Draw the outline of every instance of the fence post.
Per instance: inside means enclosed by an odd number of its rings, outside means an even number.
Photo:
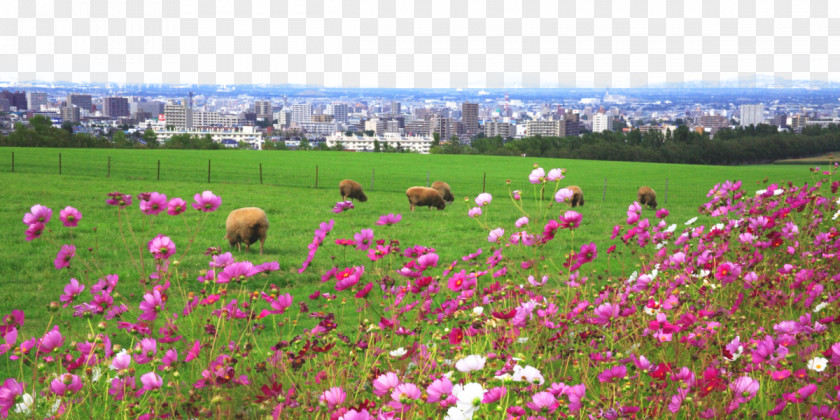
[[[602,201],[605,201],[606,196],[607,184],[607,179],[606,177],[604,181],[604,185],[603,192]]]
[[[158,160],[157,163],[157,181],[161,180],[160,179],[160,160]]]
[[[11,155],[11,171],[13,174],[15,170],[14,165],[14,152],[12,152]]]
[[[372,169],[371,182],[371,191],[372,191],[374,187],[375,169]]]
[[[483,193],[486,192],[486,172],[484,172],[483,175],[483,182],[482,191]]]
[[[107,175],[106,177],[110,178],[111,168],[111,158],[112,157],[108,156],[107,167]]]
[[[431,172],[427,171],[427,188],[430,187],[430,173]]]
[[[664,201],[667,205],[668,199],[668,178],[666,178],[665,183],[665,201]]]
[[[62,155],[63,154],[59,153],[59,171],[59,175],[63,174],[62,173]]]
[[[263,176],[262,165],[263,164],[259,163],[260,182],[261,186],[263,183]]]
[[[207,178],[207,182],[210,183],[211,177],[211,161],[212,160],[208,159],[208,167]]]
[[[317,164],[316,166],[315,183],[315,189],[319,188],[318,187],[319,168]]]

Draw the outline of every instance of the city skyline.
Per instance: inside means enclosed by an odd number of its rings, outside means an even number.
[[[470,2],[443,0],[393,2],[320,0],[305,3],[259,0],[235,2],[226,0],[204,3],[192,0],[172,4],[159,1],[118,4],[100,0],[72,3],[36,3],[25,0],[0,0],[9,17],[0,18],[0,88],[37,83],[65,82],[102,84],[304,86],[318,88],[443,88],[452,89],[687,88],[840,87],[840,4],[826,0],[765,2],[752,0],[664,1],[579,0],[559,2],[504,1]]]

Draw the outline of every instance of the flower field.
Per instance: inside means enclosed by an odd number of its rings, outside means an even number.
[[[585,207],[570,207],[575,168],[527,167],[487,192],[454,190],[457,202],[442,212],[420,208],[410,213],[402,193],[372,195],[369,203],[337,202],[338,191],[284,190],[290,197],[265,199],[271,225],[264,255],[221,249],[224,218],[231,209],[255,204],[252,197],[280,191],[251,186],[184,183],[96,182],[70,176],[57,187],[47,176],[2,174],[10,200],[29,199],[11,219],[2,211],[7,255],[0,263],[10,298],[0,301],[0,416],[103,418],[120,411],[128,418],[273,418],[354,419],[727,418],[731,417],[840,418],[840,305],[840,243],[837,169],[784,168],[801,171],[796,182],[716,179],[727,170],[712,170],[704,199],[687,206],[644,208],[633,197],[606,205],[589,194]],[[26,181],[27,188],[11,189],[9,181]]]

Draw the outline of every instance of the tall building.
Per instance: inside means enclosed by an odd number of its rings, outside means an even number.
[[[485,123],[484,130],[486,137],[494,137],[498,136],[503,138],[507,138],[512,137],[511,132],[511,124],[503,122],[495,121],[492,121]]]
[[[446,117],[436,115],[430,119],[430,129],[432,133],[438,133],[441,141],[445,141],[450,139],[453,134],[451,130],[451,124],[452,120]]]
[[[27,110],[40,110],[42,106],[47,107],[48,103],[47,93],[41,92],[26,92],[26,98],[28,106]]]
[[[409,122],[405,124],[405,133],[408,135],[415,135],[426,136],[431,135],[430,129],[430,125],[429,121],[423,120],[419,120],[415,121]]]
[[[611,130],[611,117],[603,112],[603,108],[601,111],[596,114],[592,115],[592,132],[596,133]]]
[[[479,130],[478,122],[479,108],[478,103],[474,103],[464,102],[462,105],[462,121],[465,127],[466,134],[470,136],[474,136],[478,134]]]
[[[565,118],[561,122],[559,126],[559,131],[558,135],[561,137],[580,136],[580,124],[576,115],[569,113],[567,113]]]
[[[275,118],[280,126],[288,127],[292,121],[292,112],[283,109],[275,114]]]
[[[391,114],[394,115],[399,115],[401,112],[401,103],[397,101],[393,100],[391,104]]]
[[[166,104],[164,109],[165,117],[165,122],[167,126],[174,126],[178,130],[185,130],[193,128],[193,110],[185,105]]]
[[[310,104],[296,104],[292,106],[292,122],[311,122],[312,110]]]
[[[787,128],[787,115],[785,114],[778,114],[773,117],[773,125],[775,125],[780,128]]]
[[[804,128],[806,124],[808,119],[806,115],[796,114],[791,117],[791,125],[790,127],[792,131],[797,132],[801,132],[802,128]]]
[[[68,94],[67,97],[66,106],[77,106],[81,111],[92,112],[92,102],[91,95],[77,94]]]
[[[0,99],[5,99],[9,102],[9,107],[15,107],[19,111],[23,111],[28,109],[27,104],[27,99],[25,91],[17,91],[13,93],[8,91],[4,91],[0,92]]]
[[[121,97],[108,97],[103,99],[103,111],[104,115],[111,117],[128,117],[130,114],[130,110],[127,98]]]
[[[348,120],[349,108],[346,104],[339,103],[335,103],[327,106],[327,114],[333,115],[334,121],[340,122],[346,124]]]
[[[745,127],[752,125],[757,125],[765,122],[764,119],[764,105],[760,103],[756,105],[740,105],[740,126]]]
[[[129,110],[130,114],[134,119],[139,120],[150,118],[158,118],[159,115],[164,113],[164,104],[161,102],[154,101],[150,102],[129,102]]]
[[[555,137],[560,135],[560,131],[561,121],[542,120],[538,121],[534,120],[530,120],[526,122],[526,135],[529,136],[538,136],[537,135],[549,137]]]
[[[80,111],[78,107],[72,106],[65,106],[60,108],[60,113],[61,119],[65,122],[80,122]]]
[[[273,122],[273,112],[271,102],[267,100],[262,101],[256,101],[254,105],[255,112],[257,120],[262,120],[271,123]]]

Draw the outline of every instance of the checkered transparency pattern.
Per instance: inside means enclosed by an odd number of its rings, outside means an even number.
[[[0,0],[0,82],[52,81],[143,84],[290,84],[334,87],[431,88],[641,87],[728,86],[759,87],[791,80],[809,81],[814,85],[840,81],[840,2],[833,0],[573,0],[550,1],[498,0],[187,0],[178,1],[48,0]]]

